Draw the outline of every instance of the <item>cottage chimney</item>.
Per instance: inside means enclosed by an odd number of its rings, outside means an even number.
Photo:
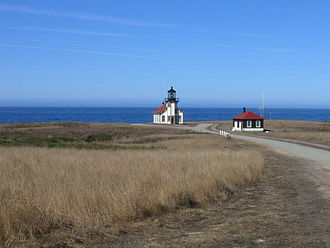
[[[246,107],[243,107],[243,112],[246,112]]]

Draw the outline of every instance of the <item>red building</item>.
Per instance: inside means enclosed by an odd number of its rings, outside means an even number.
[[[233,126],[232,131],[264,131],[264,118],[250,111],[246,111],[246,108],[243,108],[243,113],[240,114],[232,118],[233,120]]]

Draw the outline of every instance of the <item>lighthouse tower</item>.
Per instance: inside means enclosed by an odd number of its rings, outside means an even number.
[[[176,96],[176,91],[175,91],[172,86],[170,90],[168,90],[168,95],[163,104],[163,105],[156,109],[152,112],[154,115],[153,121],[154,123],[173,124],[183,124],[183,118],[184,112],[180,109],[177,107],[179,100]]]
[[[175,91],[172,86],[170,90],[168,90],[168,96],[167,100],[165,97],[165,102],[169,105],[169,109],[170,115],[169,114],[170,119],[170,123],[172,124],[176,123],[176,115],[177,105],[179,101],[180,100],[176,98],[176,91]]]

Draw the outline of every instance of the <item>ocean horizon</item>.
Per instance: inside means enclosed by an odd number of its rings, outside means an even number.
[[[145,107],[0,107],[0,123],[38,122],[53,122],[64,121],[87,122],[125,123],[145,123],[152,122],[153,118],[152,112],[155,108]],[[265,108],[264,115],[266,119],[300,120],[313,121],[330,121],[330,109],[314,108]],[[198,108],[189,107],[183,108],[184,114],[184,121],[214,121],[231,120],[233,117],[242,112],[242,108]],[[252,111],[260,115],[260,110],[253,108],[246,109]]]

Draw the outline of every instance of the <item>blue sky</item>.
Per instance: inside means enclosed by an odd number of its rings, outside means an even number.
[[[269,107],[330,107],[330,1],[258,0],[232,1],[228,0],[178,1],[143,0],[117,1],[106,0],[90,1],[0,0],[0,66],[1,106],[140,106],[155,107],[160,104],[170,86],[174,86],[181,101],[181,106],[192,107],[255,107],[261,104],[263,90],[265,95],[265,104]]]

